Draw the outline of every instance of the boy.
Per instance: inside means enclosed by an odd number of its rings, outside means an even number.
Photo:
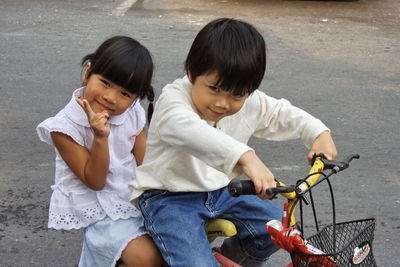
[[[239,233],[233,238],[227,239],[221,247],[222,253],[244,266],[262,266],[269,256],[278,249],[271,241],[265,227],[266,222],[273,219],[282,220],[282,209],[276,204],[266,199],[265,190],[270,187],[275,187],[274,176],[246,143],[251,136],[280,141],[301,138],[306,146],[310,147],[309,158],[315,153],[323,153],[330,159],[336,158],[336,149],[327,127],[320,121],[302,110],[291,105],[288,101],[274,99],[257,90],[264,76],[266,60],[264,39],[254,27],[242,21],[224,18],[215,20],[206,25],[197,35],[188,54],[185,65],[187,76],[165,86],[157,103],[149,130],[146,155],[143,163],[137,170],[137,179],[129,185],[132,192],[132,202],[139,205],[145,219],[145,225],[169,266],[191,266],[202,267],[219,266],[213,257],[204,229],[208,221],[214,218],[227,218],[235,223]],[[258,196],[231,197],[226,188],[229,181],[242,173],[254,182]]]

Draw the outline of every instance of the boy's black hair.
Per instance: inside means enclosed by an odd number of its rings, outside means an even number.
[[[239,20],[226,18],[221,18],[210,22],[198,33],[191,47],[185,63],[185,70],[193,83],[198,76],[215,72],[218,76],[217,86],[224,90],[232,92],[237,95],[250,94],[259,87],[265,73],[266,61],[266,48],[264,39],[260,33],[251,25],[245,22]]]
[[[98,74],[118,85],[130,92],[137,95],[142,100],[145,96],[151,103],[154,99],[154,91],[151,85],[154,67],[150,52],[142,45],[137,41],[129,37],[123,36],[114,36],[103,42],[94,53],[86,55],[82,60],[82,67],[88,62],[90,62],[90,68],[87,73],[87,79],[92,74]]]

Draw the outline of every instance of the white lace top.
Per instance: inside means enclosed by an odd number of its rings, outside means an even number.
[[[68,167],[56,149],[55,184],[51,187],[53,191],[50,203],[48,228],[71,230],[85,227],[107,216],[113,219],[141,216],[140,212],[129,202],[130,193],[127,184],[135,179],[136,161],[132,152],[135,140],[135,136],[139,134],[145,125],[145,112],[138,101],[120,115],[112,117],[109,121],[110,132],[109,139],[110,167],[105,187],[100,191],[95,191],[86,186]],[[53,117],[48,118],[38,125],[36,129],[40,140],[54,146],[50,132],[60,132],[69,136],[78,144],[85,147],[90,151],[92,146],[93,134],[84,111],[77,103],[75,99],[82,95],[84,88],[76,89],[69,103]]]

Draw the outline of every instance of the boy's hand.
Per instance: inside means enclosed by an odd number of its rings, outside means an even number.
[[[314,141],[312,146],[308,154],[308,160],[310,164],[314,154],[324,153],[323,154],[328,158],[326,159],[332,160],[336,159],[337,153],[336,147],[329,131],[324,131],[326,132],[321,133]]]
[[[272,173],[259,158],[254,151],[248,151],[242,155],[239,160],[237,164],[245,175],[249,177],[249,179],[253,181],[258,198],[259,197],[262,199],[267,199],[272,196],[266,194],[266,189],[276,187],[276,183],[274,177]]]
[[[82,108],[85,112],[87,116],[90,125],[93,130],[95,136],[98,137],[108,137],[110,133],[110,130],[108,124],[109,115],[108,115],[107,111],[103,111],[100,113],[95,113],[90,106],[87,100],[78,98],[76,100],[77,102]]]

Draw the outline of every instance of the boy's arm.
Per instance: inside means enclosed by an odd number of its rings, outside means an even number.
[[[310,163],[314,153],[318,154],[323,153],[329,159],[335,159],[337,155],[337,151],[329,130],[322,122],[303,110],[292,105],[286,100],[282,99],[278,100],[268,96],[261,92],[257,93],[256,98],[259,104],[259,110],[260,110],[258,127],[255,133],[256,136],[265,138],[269,140],[276,140],[280,141],[301,138],[306,146],[311,149],[308,154],[308,160]]]
[[[329,160],[333,160],[337,157],[337,152],[336,147],[329,131],[325,131],[319,135],[315,140],[308,154],[308,160],[310,164],[314,154],[316,154],[323,153]]]
[[[186,102],[183,95],[179,93],[170,92],[161,96],[158,101],[152,121],[156,133],[161,140],[174,148],[198,158],[209,166],[214,168],[230,176],[232,171],[239,159],[245,152],[254,150],[245,144],[238,141],[232,137],[209,125],[196,114],[187,99]]]
[[[253,108],[252,112],[257,115],[255,124],[257,125],[254,134],[257,137],[263,138],[274,141],[286,141],[300,138],[308,149],[310,148],[316,139],[321,133],[330,130],[321,121],[303,110],[290,104],[290,102],[284,99],[277,99],[268,96],[262,92],[257,90],[252,96],[252,104],[250,108]]]
[[[270,198],[270,196],[265,194],[267,188],[276,187],[276,183],[273,174],[255,153],[254,151],[248,151],[243,154],[240,158],[237,165],[240,169],[249,179],[253,181],[257,195],[262,199]]]

